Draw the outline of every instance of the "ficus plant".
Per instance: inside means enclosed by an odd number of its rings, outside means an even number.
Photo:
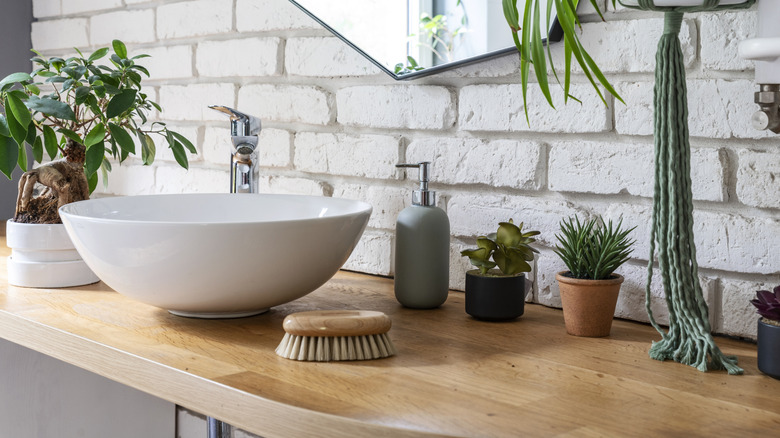
[[[508,222],[500,222],[497,232],[483,236],[477,237],[477,248],[460,251],[461,255],[469,258],[472,265],[478,268],[481,275],[491,275],[491,270],[497,266],[503,276],[511,276],[531,271],[530,261],[534,258],[533,254],[539,252],[529,245],[537,240],[532,237],[538,235],[540,231],[523,231],[523,222],[516,226],[511,218]]]
[[[184,168],[188,168],[187,151],[194,154],[196,150],[192,143],[182,135],[167,128],[165,123],[154,121],[147,126],[149,113],[163,110],[142,91],[142,78],[149,75],[148,70],[136,61],[149,55],[129,56],[125,44],[115,39],[111,48],[101,48],[86,56],[76,48],[77,55],[66,59],[59,57],[46,58],[33,49],[36,56],[31,59],[35,68],[31,73],[13,73],[0,81],[0,104],[5,114],[0,114],[0,171],[9,178],[17,167],[26,173],[21,177],[14,221],[19,222],[42,223],[59,223],[57,208],[70,202],[87,199],[97,184],[99,171],[105,183],[112,166],[110,158],[121,163],[131,155],[139,155],[145,166],[154,162],[156,151],[153,135],[158,136],[171,148],[176,162]],[[51,161],[33,169],[32,162],[43,163],[45,153]],[[36,182],[46,187],[37,193]],[[97,64],[106,58],[108,62]]]
[[[532,66],[540,90],[550,106],[554,107],[548,74],[548,65],[556,83],[562,87],[565,104],[569,98],[581,102],[570,94],[572,63],[576,62],[604,104],[608,103],[599,85],[621,102],[625,103],[604,75],[581,43],[578,34],[582,29],[579,17],[576,10],[579,0],[525,0],[522,10],[518,10],[517,0],[502,0],[504,15],[510,28],[515,45],[520,55],[521,63],[520,70],[523,101],[527,123],[530,125],[527,107],[527,94],[530,72]],[[551,50],[544,40],[548,37],[547,33],[551,23],[550,18],[555,7],[557,19],[563,31],[564,64],[562,82],[554,63]],[[596,0],[589,0],[602,20],[605,20]],[[612,0],[613,7],[616,0]]]

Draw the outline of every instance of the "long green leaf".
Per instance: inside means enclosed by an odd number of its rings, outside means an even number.
[[[120,58],[127,58],[127,49],[125,45],[122,41],[116,39],[112,41],[112,45],[115,52]]]
[[[113,123],[109,123],[109,129],[112,137],[122,149],[130,153],[135,154],[135,144],[131,136],[121,127]]]
[[[197,150],[195,147],[187,138],[180,134],[174,131],[168,131],[173,137],[184,145],[190,153],[195,154],[197,154]]]
[[[177,141],[170,145],[175,159],[180,166],[188,170],[188,161],[185,150],[181,143]]]
[[[108,53],[109,49],[107,48],[100,48],[94,52],[89,56],[88,61],[94,62],[95,61],[103,57]]]
[[[19,82],[32,81],[32,78],[29,73],[19,72],[17,73],[13,73],[5,77],[4,79],[0,80],[0,87],[5,85]]]
[[[49,98],[31,98],[26,103],[27,108],[55,117],[62,120],[75,121],[75,114],[68,104],[61,101]]]
[[[10,135],[16,141],[17,145],[23,145],[27,134],[27,129],[20,124],[17,120],[12,111],[6,111],[6,118]],[[5,104],[6,108],[10,107],[9,106],[8,99],[6,99]]]
[[[22,128],[26,130],[32,120],[32,116],[22,100],[15,93],[7,93],[6,109],[10,109],[10,111],[13,115],[15,119]]]
[[[8,122],[4,114],[0,113],[0,137],[9,137],[11,136],[10,131],[8,126]]]
[[[63,128],[59,128],[58,131],[64,135],[66,137],[80,144],[84,144],[84,140],[75,132],[69,129]]]
[[[106,132],[105,125],[99,123],[87,134],[84,140],[84,146],[88,148],[91,146],[100,142],[102,143],[105,138]]]
[[[25,145],[18,146],[18,150],[17,163],[19,167],[23,172],[27,172],[28,168],[28,164],[27,149]]]
[[[106,109],[106,117],[110,119],[120,115],[132,107],[136,96],[136,90],[127,88],[123,90],[112,98],[109,102]]]
[[[43,142],[41,137],[37,136],[33,142],[32,149],[34,160],[39,163],[43,160]]]
[[[103,160],[104,155],[105,151],[104,144],[101,140],[101,142],[94,144],[90,147],[88,147],[86,152],[85,169],[85,173],[89,178],[98,170]]]
[[[19,147],[15,140],[9,137],[0,136],[0,171],[10,180],[12,177],[12,172],[16,167]]]
[[[534,69],[538,84],[543,94],[547,100],[550,106],[554,108],[554,106],[550,92],[547,77],[547,69],[541,30],[540,25],[541,20],[540,15],[540,5],[536,2],[527,2],[534,3],[533,14],[533,27],[531,32],[530,41]]]
[[[59,152],[57,139],[56,134],[52,128],[47,125],[43,125],[43,131],[44,145],[45,149],[51,160],[55,159]]]

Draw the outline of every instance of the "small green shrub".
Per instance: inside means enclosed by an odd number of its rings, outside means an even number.
[[[554,251],[565,263],[573,278],[584,279],[608,279],[615,270],[628,260],[634,243],[628,236],[636,227],[626,230],[622,230],[622,218],[615,227],[611,220],[606,224],[599,218],[581,222],[578,217],[574,216],[560,222],[561,234],[556,234],[559,244],[555,247]]]
[[[488,275],[489,270],[497,266],[503,275],[509,276],[531,271],[531,267],[528,262],[533,260],[533,253],[539,252],[529,245],[537,240],[531,237],[539,235],[539,231],[522,232],[523,222],[516,226],[511,218],[508,222],[501,222],[496,233],[478,237],[477,242],[478,248],[461,251],[461,255],[469,258],[472,265],[476,266],[482,275]]]

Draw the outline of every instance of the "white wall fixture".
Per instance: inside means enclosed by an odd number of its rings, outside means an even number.
[[[9,220],[6,224],[7,246],[13,250],[7,260],[9,284],[25,287],[48,288],[55,288],[79,286],[98,282],[99,278],[91,271],[74,247],[62,224],[31,224],[19,223]]]
[[[739,53],[742,58],[755,61],[755,79],[760,88],[755,94],[755,102],[760,106],[760,110],[754,113],[751,119],[753,127],[758,130],[770,130],[776,133],[780,133],[780,25],[780,1],[774,0],[759,0],[758,5],[758,37],[743,41],[739,47]]]

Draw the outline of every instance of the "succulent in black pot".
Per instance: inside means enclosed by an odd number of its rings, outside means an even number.
[[[524,313],[526,289],[525,272],[531,272],[530,262],[534,257],[533,253],[539,252],[529,245],[536,240],[532,237],[541,234],[537,231],[523,231],[523,222],[516,226],[511,218],[508,222],[500,222],[497,232],[476,238],[478,248],[463,250],[460,255],[469,257],[471,264],[478,268],[466,272],[466,299],[465,306],[466,312],[474,318],[489,321],[502,321],[515,319]]]
[[[776,379],[780,379],[780,285],[774,288],[772,292],[765,290],[758,290],[756,296],[751,302],[756,308],[761,317],[758,321],[757,336],[758,350],[757,355],[758,367],[760,371]]]

